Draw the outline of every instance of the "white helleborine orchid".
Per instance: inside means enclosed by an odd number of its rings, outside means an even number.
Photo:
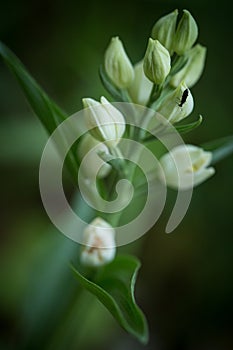
[[[119,142],[125,130],[125,121],[124,117],[120,111],[109,102],[106,98],[102,96],[99,102],[93,99],[89,98],[85,98],[82,100],[85,108],[87,108],[86,113],[86,124],[89,130],[93,137],[100,141],[105,141],[108,146],[112,147],[116,146]]]
[[[199,44],[197,44],[187,52],[186,56],[187,58],[187,62],[184,67],[180,70],[171,78],[170,83],[171,86],[176,87],[183,81],[185,81],[185,82],[189,88],[196,84],[196,83],[199,79],[201,76],[204,69],[205,62],[207,49],[203,46]]]
[[[84,231],[84,242],[85,246],[81,252],[81,257],[80,257],[82,264],[89,266],[96,267],[101,266],[110,262],[114,259],[116,251],[115,238],[115,231],[113,227],[101,218],[95,218],[86,228]]]
[[[117,87],[121,89],[128,88],[131,84],[134,78],[134,72],[133,67],[124,49],[123,45],[121,41],[118,37],[113,37],[105,53],[104,67],[107,74],[112,81]]]
[[[152,30],[152,34],[151,35],[153,39],[157,39],[172,55],[173,51],[173,45],[175,37],[176,25],[178,15],[178,11],[177,9],[172,12],[160,18],[155,24]]]
[[[144,69],[145,74],[149,80],[153,82],[155,84],[162,84],[166,78],[170,71],[171,67],[171,60],[169,52],[158,40],[154,40],[151,38],[149,38],[147,49],[145,54],[143,67]]]
[[[143,61],[139,61],[134,67],[134,78],[133,82],[128,90],[133,102],[141,105],[145,105],[148,103],[151,92],[153,85],[153,83],[145,76],[143,66]]]
[[[186,190],[195,186],[203,182],[215,173],[214,167],[207,167],[210,165],[212,157],[212,153],[203,150],[203,149],[193,145],[179,145],[161,157],[160,162],[166,182],[169,187],[177,189]]]
[[[172,124],[177,122],[185,118],[192,112],[194,105],[194,103],[192,95],[190,91],[187,87],[185,83],[181,83],[175,90],[165,97],[161,104],[157,110],[157,112],[161,114],[164,117]]]
[[[81,160],[87,155],[87,158],[83,161],[81,169],[84,177],[91,179],[96,177],[103,178],[107,176],[111,170],[111,165],[105,162],[99,157],[98,152],[103,152],[109,154],[108,147],[103,143],[99,142],[89,134],[86,134],[81,141],[78,147],[77,151],[78,155]],[[98,173],[97,174],[97,169],[100,169]]]
[[[174,51],[179,55],[182,55],[192,47],[196,40],[198,36],[198,28],[196,22],[191,14],[188,10],[183,10],[183,15],[178,24],[175,35],[173,46]]]

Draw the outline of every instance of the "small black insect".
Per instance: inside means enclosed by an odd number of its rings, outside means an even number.
[[[187,90],[186,88],[183,93],[180,101],[178,105],[180,107],[182,107],[185,102],[186,102],[189,92],[188,88]]]

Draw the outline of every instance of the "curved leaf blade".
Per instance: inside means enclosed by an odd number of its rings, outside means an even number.
[[[18,81],[26,96],[32,108],[41,121],[49,132],[51,134],[53,131],[66,117],[65,113],[51,100],[32,77],[21,62],[17,57],[7,46],[0,42],[0,55],[6,64],[12,72]]]
[[[49,133],[50,135],[56,129],[58,125],[64,121],[68,117],[60,108],[56,103],[51,100],[48,96],[37,83],[14,53],[5,45],[0,41],[0,56],[13,74],[17,80],[25,95],[29,103],[33,110]],[[75,181],[78,167],[78,163],[74,154],[71,150],[67,157],[67,166]],[[66,140],[63,140],[65,145]]]
[[[117,101],[122,101],[129,102],[125,95],[124,95],[123,91],[119,89],[115,86],[113,84],[108,77],[102,65],[101,65],[99,69],[99,73],[100,79],[107,92]]]
[[[171,72],[170,70],[170,75],[172,76],[179,72],[186,64],[188,61],[188,57],[187,57],[184,55],[180,56],[176,56],[173,62]]]
[[[172,127],[171,128],[170,124],[163,126],[161,126],[161,132],[159,129],[157,130],[156,131],[157,134],[164,135],[171,133],[171,134],[174,133],[174,128],[175,126],[176,131],[180,133],[180,134],[184,134],[189,132],[193,130],[199,126],[202,122],[203,119],[201,115],[200,115],[198,120],[194,122],[188,124],[180,125],[175,125]],[[144,143],[145,142],[157,141],[158,140],[155,135],[150,135],[143,139]]]
[[[118,255],[113,262],[101,268],[95,278],[95,282],[88,279],[84,276],[72,266],[71,267],[74,272],[76,277],[82,286],[98,298],[100,302],[104,305],[123,328],[143,343],[147,343],[148,339],[148,331],[147,322],[144,315],[141,310],[136,304],[134,296],[134,288],[138,270],[140,266],[139,260],[132,256]]]
[[[202,123],[203,119],[201,115],[200,115],[197,121],[188,124],[175,126],[176,130],[180,133],[187,133],[195,129],[196,128]]]

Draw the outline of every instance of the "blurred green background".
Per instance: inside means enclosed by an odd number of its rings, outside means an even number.
[[[104,349],[209,350],[233,350],[233,241],[232,218],[233,196],[233,156],[216,165],[216,175],[196,189],[188,212],[182,224],[169,236],[163,232],[171,203],[154,229],[141,240],[142,247],[139,252],[142,264],[136,290],[137,299],[148,318],[151,337],[150,342],[145,348],[122,331],[103,307],[86,294],[82,296],[83,302],[76,304],[75,297],[78,286],[69,272],[67,264],[71,256],[77,255],[77,246],[64,237],[52,227],[41,203],[38,185],[38,170],[41,153],[47,137],[43,128],[28,106],[20,88],[1,61],[0,66],[0,117],[1,211],[0,316],[1,332],[0,349],[21,349],[21,343],[28,349]],[[16,53],[47,92],[64,109],[71,114],[80,109],[82,97],[99,98],[104,92],[98,76],[98,68],[103,59],[104,51],[111,37],[118,34],[123,41],[127,51],[133,62],[139,61],[144,54],[150,30],[156,19],[177,7],[180,11],[186,7],[196,19],[200,29],[199,42],[208,47],[207,63],[203,77],[192,90],[196,102],[193,118],[200,113],[204,116],[203,125],[185,138],[190,142],[198,144],[233,133],[233,120],[232,75],[233,50],[232,46],[233,28],[232,4],[227,0],[207,2],[200,0],[180,1],[173,0],[141,1],[88,1],[81,3],[76,1],[46,0],[35,1],[21,0],[5,1],[1,0],[0,25],[1,40]],[[93,303],[92,312],[86,316],[84,304]],[[124,251],[133,249],[131,244]]]

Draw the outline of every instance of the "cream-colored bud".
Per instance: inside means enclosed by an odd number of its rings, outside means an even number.
[[[186,190],[193,187],[198,185],[203,182],[215,173],[214,167],[209,167],[212,157],[212,153],[204,151],[203,149],[192,145],[179,145],[161,157],[160,162],[167,185],[172,188],[177,189]]]
[[[157,110],[157,112],[161,114],[164,117],[171,123],[173,124],[187,117],[192,112],[194,105],[193,97],[190,91],[185,83],[181,83],[175,90],[165,97],[161,104]]]
[[[172,55],[173,51],[173,44],[175,36],[176,25],[178,13],[177,9],[172,12],[160,18],[155,24],[152,30],[152,35],[151,35],[153,39],[157,39]]]
[[[192,47],[196,40],[198,35],[198,28],[196,22],[188,10],[183,10],[183,15],[180,21],[179,22],[176,32],[175,37],[173,48],[175,52],[179,55],[182,55]]]
[[[145,76],[143,68],[143,61],[139,61],[134,67],[134,78],[133,82],[128,90],[133,102],[142,105],[146,105],[148,102],[151,92],[153,85],[153,83]]]
[[[99,178],[103,178],[107,176],[111,170],[111,165],[105,162],[99,157],[98,152],[103,152],[109,154],[108,147],[103,143],[99,142],[89,134],[86,134],[82,139],[78,147],[77,153],[81,161],[83,160],[82,168],[83,176],[90,179],[97,177]],[[87,156],[84,160],[82,159]]]
[[[154,40],[150,38],[148,44],[144,59],[144,65],[143,63],[144,72],[148,79],[154,83],[159,84],[163,83],[170,71],[171,66],[171,62],[170,55],[168,51],[158,40]]]
[[[104,64],[105,70],[107,74],[111,80],[118,88],[123,89],[128,88],[131,84],[134,78],[134,72],[133,67],[124,49],[123,45],[121,41],[118,37],[113,37],[105,53]]]
[[[86,113],[86,124],[89,129],[93,137],[100,141],[105,141],[108,146],[112,147],[116,146],[119,142],[125,130],[125,120],[121,112],[109,102],[106,98],[102,96],[99,103],[93,99],[89,98],[85,98],[82,100],[85,108],[87,108]]]
[[[116,253],[115,236],[115,231],[113,227],[103,219],[98,217],[93,220],[86,228],[83,234],[83,244],[85,245],[81,252],[80,260],[82,264],[87,266],[98,267],[106,264],[110,262],[114,259]]]
[[[206,53],[206,47],[202,46],[198,44],[188,51],[187,56],[188,61],[187,62],[183,68],[179,71],[171,78],[170,83],[173,87],[177,87],[182,81],[186,81],[185,82],[188,87],[192,87],[198,81],[202,74],[205,65]]]

